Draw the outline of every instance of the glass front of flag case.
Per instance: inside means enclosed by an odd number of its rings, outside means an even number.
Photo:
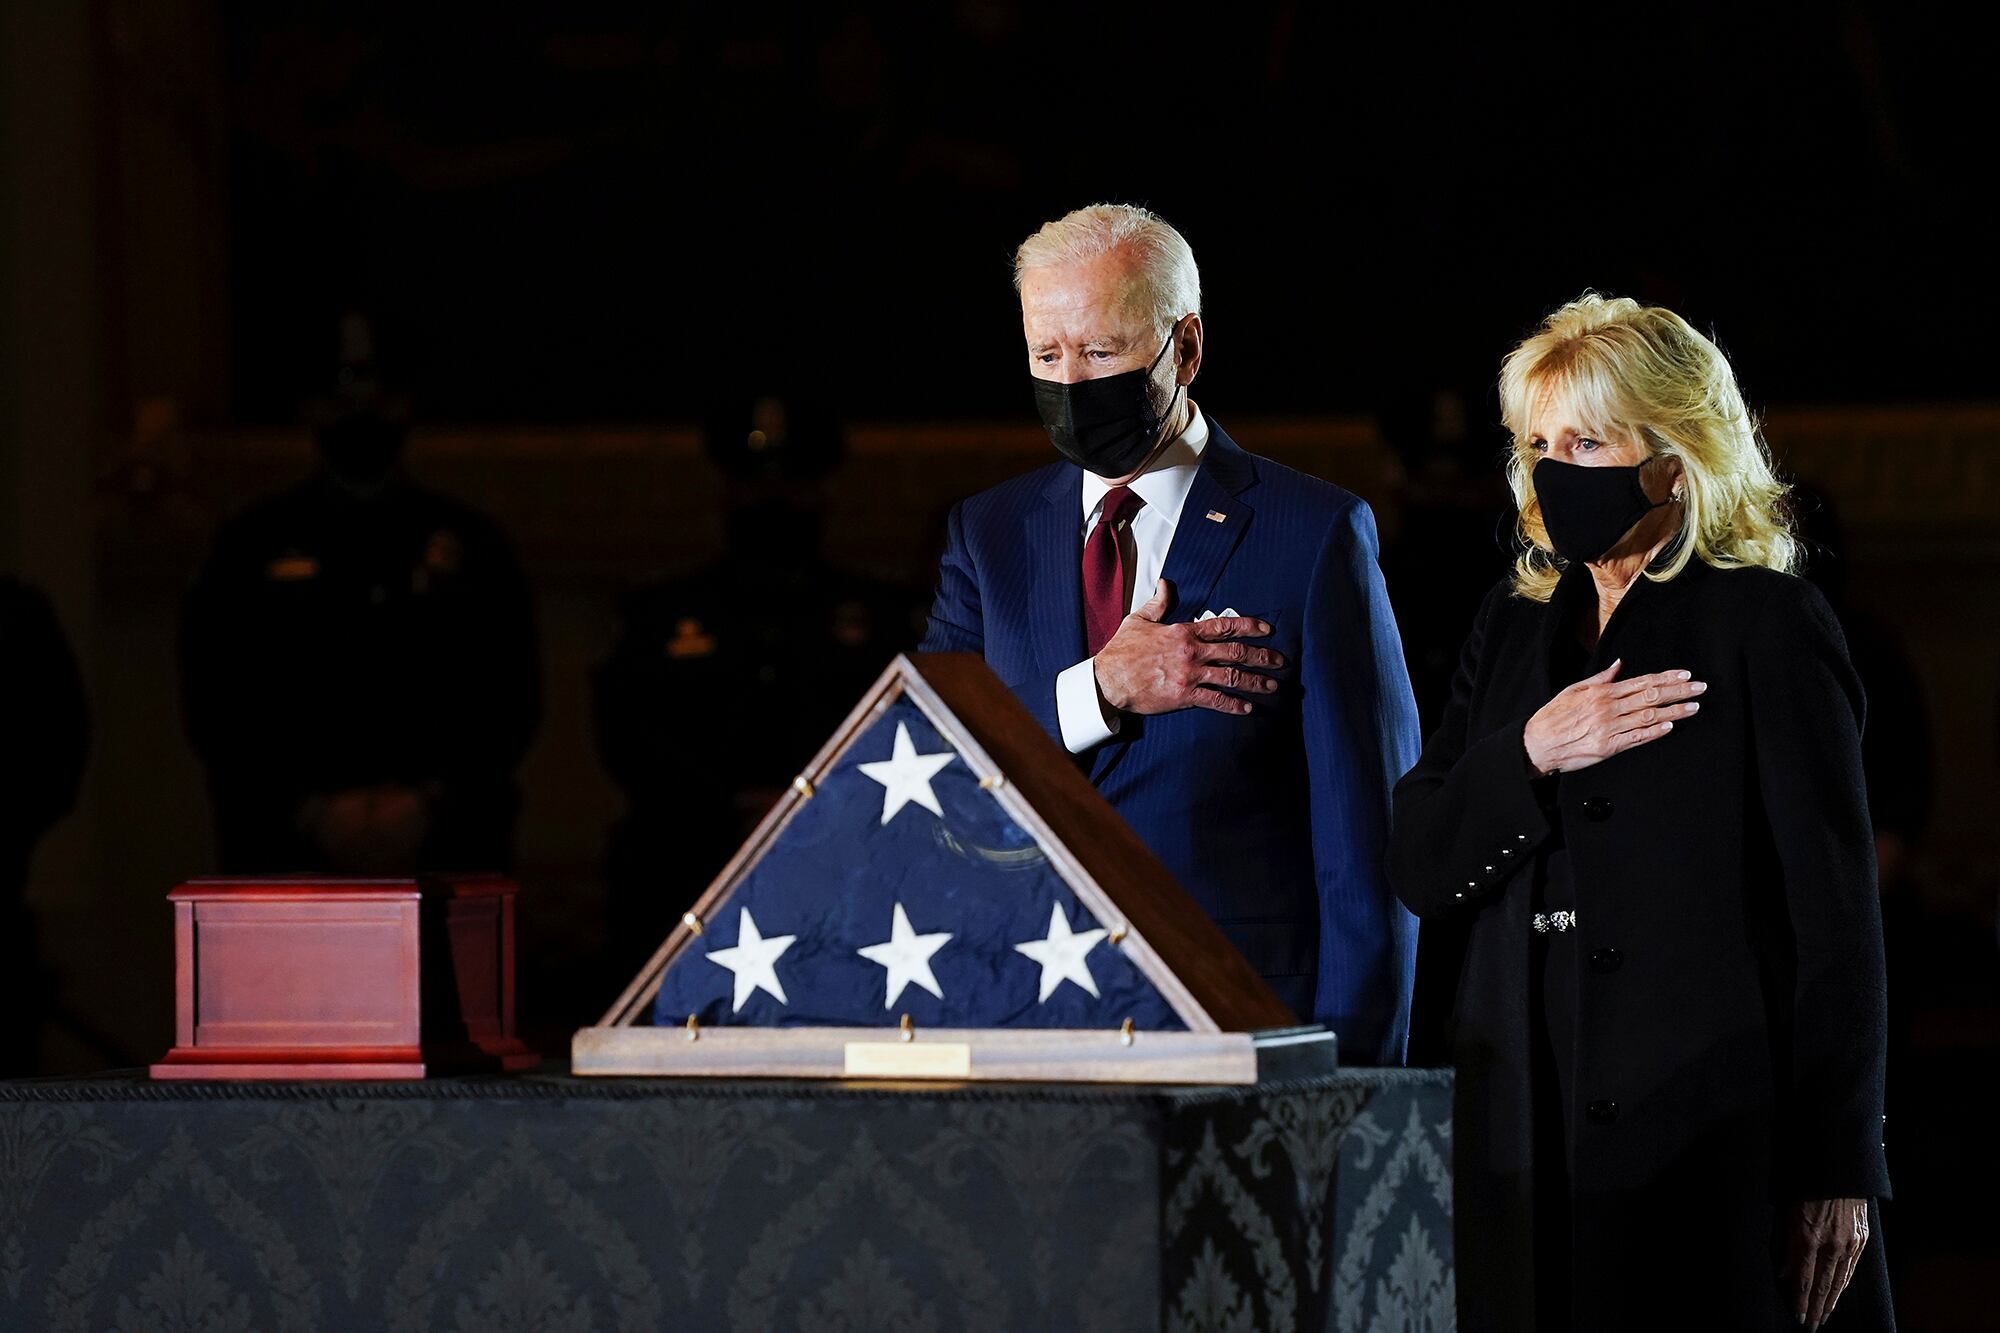
[[[1244,1083],[1257,1079],[1259,1045],[1309,1046],[1330,1063],[1331,1034],[1289,1026],[1296,1021],[1012,695],[975,656],[898,657],[598,1025],[577,1033],[571,1063],[578,1074],[846,1077]]]

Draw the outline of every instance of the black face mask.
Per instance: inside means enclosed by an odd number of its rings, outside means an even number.
[[[1152,403],[1152,374],[1174,341],[1171,333],[1152,364],[1144,371],[1136,370],[1070,383],[1034,378],[1032,382],[1038,412],[1059,454],[1100,478],[1123,477],[1138,469],[1158,442],[1161,429],[1173,411],[1174,401],[1171,397],[1164,412],[1156,412]]]
[[[1576,465],[1545,458],[1537,462],[1531,475],[1549,540],[1558,555],[1571,563],[1595,560],[1617,545],[1650,511],[1672,501],[1652,502],[1638,479],[1642,465],[1621,467]]]

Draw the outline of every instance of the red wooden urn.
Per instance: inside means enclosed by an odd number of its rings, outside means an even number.
[[[515,1037],[514,882],[495,875],[452,875],[409,879],[338,879],[298,876],[196,879],[172,890],[176,940],[176,1045],[150,1071],[157,1079],[415,1079],[430,1073],[511,1071],[534,1067],[540,1058]]]

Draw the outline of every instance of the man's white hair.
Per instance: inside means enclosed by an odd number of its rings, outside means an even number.
[[[1082,207],[1046,224],[1020,244],[1014,258],[1014,282],[1017,292],[1028,269],[1090,261],[1121,248],[1129,248],[1138,261],[1138,288],[1132,295],[1150,315],[1162,339],[1181,317],[1201,310],[1200,277],[1190,245],[1175,228],[1146,208],[1127,204],[1099,203]]]

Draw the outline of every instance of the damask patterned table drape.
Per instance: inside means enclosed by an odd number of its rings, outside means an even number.
[[[567,1333],[571,1330],[1305,1330],[1449,1329],[1452,1325],[1448,1073],[1360,1070],[1250,1089],[984,1088],[901,1091],[867,1087],[522,1078],[369,1085],[160,1085],[127,1078],[0,1084],[0,1330],[357,1330]]]

